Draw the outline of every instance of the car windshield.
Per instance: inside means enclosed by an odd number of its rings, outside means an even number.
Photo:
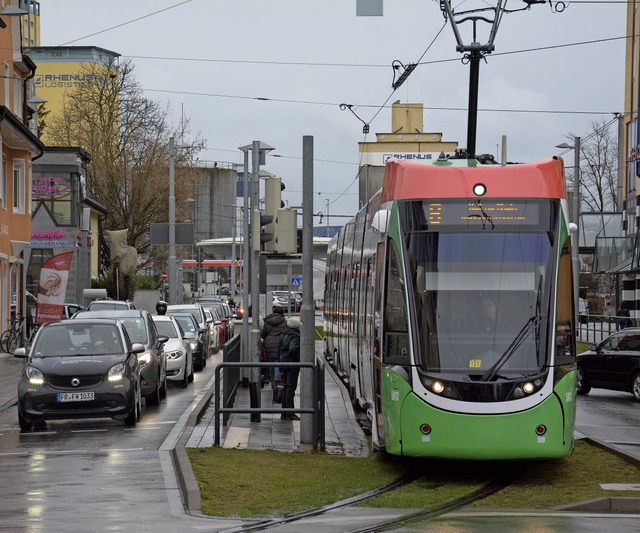
[[[145,326],[143,317],[118,317],[118,319],[122,321],[129,336],[132,342],[147,344],[148,340],[147,332]]]
[[[128,309],[130,307],[126,303],[122,302],[114,301],[95,301],[90,304],[89,309],[93,311],[102,310]]]
[[[31,352],[32,357],[50,357],[73,356],[100,355],[123,353],[122,339],[117,326],[110,324],[73,324],[69,323],[43,329],[37,337]]]
[[[180,338],[174,324],[172,321],[154,321],[160,335],[164,335],[170,338]]]
[[[196,329],[194,321],[191,316],[187,316],[181,315],[183,316],[173,316],[178,322],[186,333],[195,333]]]

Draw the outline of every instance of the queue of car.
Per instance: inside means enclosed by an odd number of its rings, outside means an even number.
[[[44,426],[47,420],[83,418],[107,418],[120,419],[130,426],[135,425],[141,416],[142,397],[147,405],[157,405],[167,396],[167,381],[173,381],[185,388],[194,381],[194,372],[204,369],[209,353],[215,353],[226,340],[227,329],[222,329],[223,319],[216,308],[206,310],[198,303],[168,307],[168,315],[153,315],[145,310],[137,310],[131,302],[105,299],[92,301],[86,311],[79,306],[59,321],[46,324],[38,329],[30,346],[16,349],[13,355],[26,361],[18,388],[18,420],[22,432]]]

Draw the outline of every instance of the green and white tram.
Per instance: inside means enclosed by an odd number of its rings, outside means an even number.
[[[575,339],[571,240],[562,159],[554,159],[538,163],[508,166],[480,165],[474,160],[440,160],[429,163],[393,160],[387,163],[382,190],[331,240],[327,261],[324,318],[327,358],[348,384],[353,401],[370,413],[373,446],[394,455],[482,460],[562,457],[572,453],[575,412]]]

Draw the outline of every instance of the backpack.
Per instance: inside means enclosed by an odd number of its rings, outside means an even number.
[[[280,341],[280,347],[278,361],[282,361],[286,362],[288,360],[289,350],[289,344],[291,336],[290,334],[282,334]]]

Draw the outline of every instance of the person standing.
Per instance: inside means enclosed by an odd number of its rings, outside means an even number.
[[[292,317],[287,320],[287,325],[282,334],[280,345],[280,362],[300,362],[300,329],[301,321],[297,317]],[[294,399],[297,386],[300,368],[285,368],[280,370],[283,374],[284,390],[282,408],[294,408]],[[299,415],[286,413],[281,415],[281,419],[288,420],[300,420]]]
[[[286,326],[286,321],[283,308],[279,306],[275,306],[272,313],[265,317],[263,326],[261,332],[261,337],[263,341],[263,347],[267,362],[277,362],[279,359],[281,335]],[[275,368],[271,368],[268,372],[263,372],[263,376],[265,376],[273,382],[275,375]]]
[[[629,303],[626,301],[622,301],[616,313],[617,315],[617,330],[624,329],[631,326],[630,312],[629,307]]]

